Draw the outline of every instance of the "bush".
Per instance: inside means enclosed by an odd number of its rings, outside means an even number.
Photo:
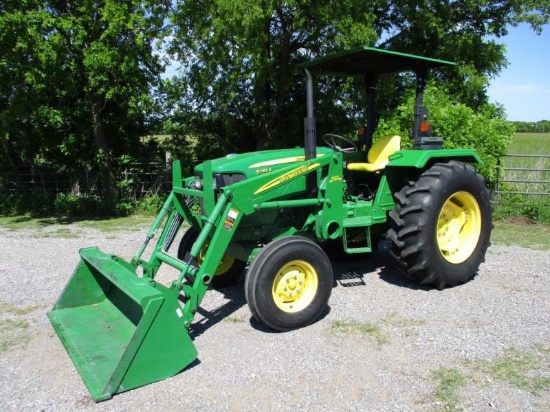
[[[444,138],[444,148],[474,148],[485,164],[476,166],[478,170],[485,178],[490,189],[495,186],[499,158],[506,154],[514,131],[513,125],[505,120],[505,113],[501,107],[491,104],[485,105],[475,112],[469,107],[455,101],[443,89],[430,86],[426,89],[425,104],[429,111],[429,120],[432,125],[434,136],[440,136]],[[408,136],[410,129],[413,125],[412,111],[414,106],[414,93],[410,92],[405,95],[405,101],[394,111],[381,119],[376,135],[378,136],[392,133],[399,133],[403,136]],[[412,141],[408,139],[407,145],[412,147]]]
[[[163,205],[165,200],[166,199],[156,194],[152,195],[148,195],[140,201],[138,202],[134,212],[137,214],[148,216],[155,216]]]
[[[0,196],[0,214],[7,216],[12,216],[21,215],[29,213],[36,216],[45,216],[52,213],[54,206],[55,196],[41,192],[39,193],[32,193],[24,195],[12,194]]]
[[[550,224],[550,207],[545,197],[538,197],[519,194],[502,194],[499,198],[495,200],[495,205],[493,214],[494,220],[505,220],[514,217],[522,217],[534,222]]]
[[[59,216],[68,217],[119,217],[137,214],[148,216],[155,216],[164,203],[165,197],[156,194],[147,196],[140,200],[129,198],[122,198],[111,201],[92,195],[80,195],[60,193],[56,196],[43,193],[30,193],[32,194],[20,195],[14,194],[0,197],[0,215],[13,216],[29,214],[34,217]]]
[[[59,193],[54,202],[54,206],[53,210],[54,214],[68,217],[93,216],[104,216],[110,213],[110,205],[104,200],[96,196],[78,195]]]

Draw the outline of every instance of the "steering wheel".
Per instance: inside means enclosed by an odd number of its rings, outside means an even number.
[[[326,144],[333,149],[345,153],[350,153],[358,151],[358,147],[357,147],[356,143],[342,136],[335,134],[331,133],[327,133],[323,135],[323,139]],[[344,144],[341,147],[340,144]]]

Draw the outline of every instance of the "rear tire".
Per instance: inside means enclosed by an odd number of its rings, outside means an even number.
[[[488,248],[492,226],[490,197],[482,176],[476,173],[472,166],[456,161],[451,161],[447,163],[437,163],[423,173],[416,182],[411,182],[395,195],[395,208],[389,214],[391,228],[387,234],[392,241],[391,252],[397,260],[401,269],[411,278],[421,284],[431,284],[440,289],[469,281],[475,276]]]
[[[225,254],[222,259],[211,282],[211,287],[215,289],[223,288],[232,285],[238,280],[246,266],[246,263]],[[189,253],[199,234],[198,230],[195,227],[191,226],[183,235],[178,248],[178,259],[183,261],[186,260]],[[201,251],[198,258],[198,264],[200,265],[204,259],[204,253],[206,252],[207,246],[205,246]]]
[[[332,289],[333,275],[330,261],[320,246],[309,239],[297,236],[292,236],[273,241],[266,245],[258,254],[251,264],[247,272],[245,280],[245,293],[248,304],[253,315],[258,321],[272,329],[279,331],[287,331],[305,326],[315,321],[326,308]]]

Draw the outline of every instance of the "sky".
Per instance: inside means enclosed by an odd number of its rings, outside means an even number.
[[[550,25],[545,26],[541,35],[537,36],[526,23],[516,27],[511,27],[507,36],[496,41],[507,45],[507,59],[509,63],[507,68],[503,70],[497,78],[491,80],[488,90],[489,99],[493,103],[498,102],[506,108],[507,120],[531,122],[543,120],[550,120]]]

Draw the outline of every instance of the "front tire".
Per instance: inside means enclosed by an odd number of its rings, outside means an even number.
[[[431,284],[440,289],[469,281],[475,276],[488,248],[492,226],[490,197],[483,178],[469,165],[455,160],[448,163],[437,163],[423,173],[417,181],[410,183],[395,195],[396,202],[395,207],[389,214],[391,228],[387,234],[392,241],[391,252],[397,260],[401,269],[411,278],[421,284]]]
[[[258,321],[272,329],[279,331],[287,331],[305,326],[315,321],[326,308],[332,289],[333,275],[330,261],[320,246],[309,239],[297,236],[292,236],[273,241],[266,245],[258,254],[251,264],[247,272],[245,280],[245,293],[248,304],[253,315]]]

